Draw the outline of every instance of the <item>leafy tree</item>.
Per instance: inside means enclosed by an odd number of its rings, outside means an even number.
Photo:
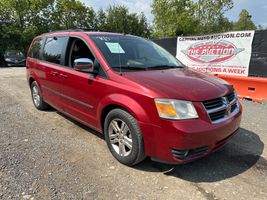
[[[138,26],[134,26],[134,24],[131,26],[133,34],[134,32],[135,34],[136,35],[146,37],[150,37],[151,33],[151,29],[148,24],[147,21],[147,20],[144,13],[143,12],[138,16],[139,22]]]
[[[107,25],[107,16],[104,10],[102,9],[101,9],[97,12],[96,19],[96,30],[99,31],[106,31],[108,30]]]
[[[226,17],[224,16],[225,12],[233,8],[233,0],[199,0],[197,4],[198,8],[197,15],[199,22],[199,32],[202,33],[212,33],[219,32],[228,31],[232,29],[232,25]]]
[[[152,12],[155,16],[154,23],[154,28],[155,30],[154,37],[170,37],[182,34],[192,34],[197,32],[196,26],[198,28],[198,21],[195,15],[197,8],[196,3],[192,0],[154,0],[152,6]]]
[[[96,27],[101,31],[116,32],[128,34],[131,34],[140,36],[149,37],[150,33],[150,31],[145,15],[142,13],[138,15],[137,13],[129,13],[129,11],[127,7],[123,6],[110,6],[106,11],[100,10],[97,14],[97,25]]]
[[[239,15],[239,19],[236,23],[235,22],[233,27],[234,29],[235,30],[256,30],[257,28],[251,19],[252,16],[249,13],[246,9],[243,9]]]
[[[128,11],[127,7],[123,6],[110,6],[107,10],[107,27],[108,31],[115,32],[125,33],[128,32],[127,29],[128,28],[127,23]]]
[[[0,38],[1,52],[2,54],[4,50],[8,48],[16,48],[21,49],[21,44],[25,45],[22,34],[21,34],[24,29],[26,23],[27,13],[23,11],[29,9],[29,4],[25,1],[22,0],[21,2],[14,0],[15,1],[2,0],[0,4],[0,18],[1,22],[0,31],[1,29]]]
[[[198,34],[219,32],[228,31],[232,29],[232,24],[224,15],[225,12],[229,10],[233,7],[233,0],[197,0],[199,1],[191,0],[154,0],[152,6],[152,11],[155,16],[154,25],[155,32],[154,35],[156,37],[170,37],[183,34],[186,35]]]
[[[73,29],[77,28],[88,29],[90,30],[95,28],[95,23],[94,18],[95,20],[95,14],[94,10],[90,7],[85,6],[84,4],[77,0],[57,0],[56,8],[56,12],[53,14],[53,18],[57,26],[53,29]]]
[[[128,8],[121,6],[112,6],[105,11],[100,9],[96,14],[93,9],[80,2],[79,0],[0,0],[0,54],[7,49],[19,49],[25,52],[31,41],[35,36],[47,32],[65,29],[75,29],[79,28],[93,30],[106,31],[110,31],[133,34],[147,37],[151,34],[144,14],[129,13]]]
[[[49,6],[53,7],[54,0],[2,0],[0,4],[0,17],[1,23],[0,30],[1,30],[0,37],[0,45],[2,52],[6,49],[19,49],[25,52],[29,44],[33,37],[41,33],[46,32],[48,29],[46,25],[49,24],[50,17],[47,17],[48,11]]]

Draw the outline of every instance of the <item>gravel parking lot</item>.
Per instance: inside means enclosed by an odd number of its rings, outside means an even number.
[[[108,151],[102,135],[74,121],[52,109],[45,112],[37,111],[31,102],[30,91],[26,82],[25,68],[0,68],[0,199],[141,199],[206,199],[210,200],[217,199],[267,199],[267,152],[264,147],[267,143],[267,104],[261,104],[241,100],[244,110],[241,131],[223,149],[210,156],[189,164],[177,166],[171,166],[153,162],[149,159],[132,168],[124,166],[117,162]]]

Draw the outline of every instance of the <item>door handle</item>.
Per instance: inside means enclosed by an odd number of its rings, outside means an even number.
[[[58,74],[58,72],[52,71],[51,74],[53,76],[57,76]]]
[[[69,78],[68,77],[67,75],[61,74],[60,75],[61,77],[65,79]]]

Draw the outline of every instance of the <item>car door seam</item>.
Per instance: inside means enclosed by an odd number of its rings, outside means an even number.
[[[68,96],[54,90],[45,86],[41,87],[43,88],[50,91],[51,92],[60,96],[67,99],[72,101],[76,103],[84,106],[88,108],[92,109],[95,107],[91,105],[81,101]]]

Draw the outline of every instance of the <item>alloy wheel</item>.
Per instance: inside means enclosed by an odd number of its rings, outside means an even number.
[[[34,103],[36,107],[39,107],[41,102],[41,99],[38,88],[36,87],[38,86],[33,86],[32,91],[32,95]]]
[[[132,135],[130,130],[128,126],[125,122],[120,119],[113,119],[110,123],[108,129],[109,139],[112,146],[112,147],[117,154],[123,157],[125,157],[129,155],[131,153],[132,149]]]

